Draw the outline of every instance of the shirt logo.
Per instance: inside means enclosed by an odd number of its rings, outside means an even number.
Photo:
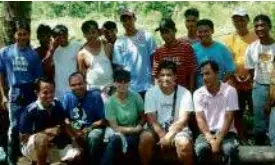
[[[15,56],[13,59],[12,63],[13,67],[14,72],[15,71],[26,72],[28,71],[28,62],[25,58],[24,56]]]

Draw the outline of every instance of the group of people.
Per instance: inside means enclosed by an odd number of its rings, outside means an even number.
[[[156,29],[160,34],[165,44],[158,48],[151,33],[137,28],[135,24],[136,16],[132,9],[122,8],[119,13],[125,33],[117,38],[117,27],[115,22],[107,20],[100,29],[96,20],[88,20],[82,24],[81,29],[86,40],[85,44],[68,40],[69,30],[65,25],[57,25],[52,29],[47,25],[41,24],[36,31],[40,46],[34,50],[30,45],[30,27],[23,19],[14,23],[14,35],[15,43],[0,50],[0,83],[1,109],[8,109],[9,113],[10,127],[8,133],[8,165],[17,164],[18,151],[37,165],[44,165],[55,160],[76,164],[82,161],[90,164],[111,165],[121,158],[147,165],[151,164],[155,153],[175,150],[179,161],[189,165],[196,164],[209,164],[220,161],[227,165],[235,164],[238,159],[238,147],[240,140],[247,140],[247,133],[243,123],[243,113],[247,107],[253,112],[255,143],[262,146],[266,140],[275,146],[275,114],[272,110],[275,101],[274,70],[275,43],[270,33],[272,25],[269,16],[261,14],[253,18],[254,32],[248,30],[249,16],[245,9],[236,9],[232,14],[232,21],[237,31],[223,38],[223,43],[213,40],[214,24],[210,19],[199,19],[199,11],[194,8],[187,9],[184,15],[188,36],[176,39],[176,23],[170,18],[163,18]]]

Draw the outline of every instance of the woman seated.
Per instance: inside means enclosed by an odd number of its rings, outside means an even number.
[[[122,154],[122,161],[124,158],[128,158],[133,155],[136,157],[131,157],[131,164],[138,162],[138,151],[139,133],[143,130],[144,118],[144,105],[141,96],[137,93],[129,90],[130,74],[128,71],[120,70],[114,73],[114,85],[116,89],[115,93],[109,98],[105,105],[106,118],[109,122],[111,127],[114,131],[112,135],[108,138],[108,142],[102,157],[101,161],[101,165],[112,165],[115,159],[120,154]],[[106,134],[110,133],[110,130],[106,129]]]

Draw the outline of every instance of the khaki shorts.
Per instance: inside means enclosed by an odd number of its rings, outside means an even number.
[[[189,127],[186,127],[184,128],[179,132],[176,134],[173,140],[175,142],[176,140],[187,139],[191,141],[193,141],[193,137],[192,132]],[[159,141],[159,138],[155,131],[150,127],[147,129],[145,130],[148,131],[152,133],[156,141]]]
[[[50,147],[49,149],[49,153],[47,158],[47,162],[51,163],[63,161],[68,161],[73,160],[76,156],[80,155],[80,151],[78,148],[74,148],[71,144],[68,144],[65,148],[61,149],[59,149],[54,146]],[[31,135],[26,143],[22,145],[21,151],[23,155],[31,161],[37,161],[37,154],[35,148],[35,142],[37,134],[33,134],[35,135]]]
[[[175,135],[174,140],[175,142],[178,138],[180,140],[182,138],[186,138],[191,141],[192,141],[193,137],[192,132],[189,128],[190,127],[186,127],[181,131],[179,132]]]

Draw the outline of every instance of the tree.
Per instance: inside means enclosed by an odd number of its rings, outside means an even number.
[[[15,21],[22,20],[24,19],[26,21],[30,24],[31,24],[31,20],[32,2],[30,1],[5,1],[3,2],[4,8],[4,21],[3,19],[4,27],[4,41],[5,45],[11,44],[14,43],[14,39],[13,35],[14,33],[13,28],[14,30],[14,25]]]

